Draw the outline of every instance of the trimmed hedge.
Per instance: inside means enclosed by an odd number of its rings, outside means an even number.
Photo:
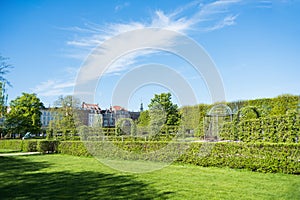
[[[87,150],[83,142],[79,141],[61,141],[58,146],[58,152],[63,154],[67,154],[77,156],[89,156],[91,155]]]
[[[102,158],[136,160],[145,160],[169,162],[175,161],[177,162],[193,164],[201,166],[228,167],[232,168],[245,169],[261,172],[300,174],[300,143],[256,143],[234,142],[201,143],[199,142],[151,142],[131,141],[119,142],[107,141],[101,142],[97,141],[91,142],[71,141],[22,140],[0,140],[0,148],[27,151],[39,151],[44,153],[55,152],[77,156],[89,156],[93,155]]]
[[[223,127],[220,130],[219,136],[223,140],[237,140],[245,142],[257,142],[288,143],[300,143],[300,116],[295,113],[290,113],[292,114],[286,115],[276,116],[253,119],[243,120],[239,122],[236,121],[224,123]]]
[[[232,168],[245,169],[261,172],[268,172],[277,173],[277,172],[293,174],[300,174],[300,144],[272,143],[254,143],[232,142],[206,143],[189,143],[145,142],[85,142],[85,143],[78,141],[73,142],[69,141],[62,141],[59,146],[59,152],[66,154],[81,156],[91,156],[91,154],[97,157],[115,159],[113,158],[129,160],[148,160],[169,162],[174,160],[176,157],[177,162],[193,164],[201,166],[228,167]]]
[[[36,152],[37,150],[37,140],[22,140],[22,144],[21,142],[22,145],[21,150],[24,152]]]
[[[43,153],[54,153],[58,151],[58,147],[59,141],[41,140],[0,140],[0,149],[8,149],[25,152],[38,152],[36,151]]]
[[[22,151],[22,142],[24,141],[20,140],[0,140],[0,149],[7,149],[19,151]]]
[[[33,152],[37,151],[37,141],[35,140],[0,140],[0,148],[3,149],[9,149],[18,151],[29,152]]]
[[[42,153],[58,153],[58,151],[59,141],[47,140],[39,140],[41,141],[37,141],[37,151],[38,151]]]
[[[295,174],[300,174],[300,144],[270,143],[262,143],[222,142],[220,143],[216,143],[212,150],[208,156],[199,156],[200,145],[196,143],[193,143],[189,151],[185,154],[179,159],[181,162],[194,164],[202,166],[227,167],[233,168],[244,169],[261,172],[267,172],[278,173],[276,172]]]

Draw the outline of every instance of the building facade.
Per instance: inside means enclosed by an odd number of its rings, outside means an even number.
[[[111,106],[110,109],[102,110],[101,109],[98,104],[91,104],[83,102],[80,110],[78,111],[80,120],[82,125],[85,125],[91,127],[98,127],[96,126],[107,128],[113,128],[117,125],[116,124],[119,119],[129,118],[133,120],[137,120],[139,118],[140,112],[131,112],[120,106]],[[44,128],[48,127],[51,121],[55,119],[56,116],[57,118],[58,112],[54,110],[56,109],[54,108],[47,108],[40,110],[41,112],[41,117],[42,127]]]

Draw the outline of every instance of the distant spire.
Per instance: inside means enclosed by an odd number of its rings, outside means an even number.
[[[143,103],[141,98],[140,112],[144,111],[143,110]]]

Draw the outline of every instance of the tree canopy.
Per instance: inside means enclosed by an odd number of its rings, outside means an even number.
[[[8,58],[6,58],[0,55],[0,82],[3,84],[8,83],[6,84],[11,85],[10,83],[5,77],[6,74],[9,73],[9,72],[12,67],[11,65],[7,63]]]
[[[52,111],[55,115],[54,119],[50,122],[49,129],[50,129],[55,132],[60,131],[61,131],[64,137],[67,138],[67,135],[73,136],[77,132],[76,128],[78,122],[79,122],[77,109],[79,109],[80,105],[80,101],[69,94],[68,96],[62,97],[64,96],[60,96],[55,102],[54,105],[56,106]]]
[[[150,103],[148,106],[151,114],[151,110],[160,110],[160,112],[154,112],[157,114],[159,113],[164,115],[165,120],[164,124],[170,126],[177,126],[180,124],[181,116],[178,109],[178,105],[173,103],[171,99],[172,98],[171,93],[163,93],[159,94],[155,94],[154,98],[152,98]],[[151,120],[158,117],[158,116],[152,116],[150,115]],[[159,116],[161,119],[163,116]]]
[[[146,110],[141,112],[139,117],[138,120],[138,125],[144,127],[148,126],[150,123],[150,117],[149,112],[150,111]]]
[[[40,118],[41,114],[40,109],[44,108],[43,104],[38,97],[34,94],[23,93],[22,96],[18,97],[10,102],[10,110],[8,114],[7,115],[5,123],[9,131],[13,133],[17,133],[21,135],[21,136],[25,134],[27,132],[35,133],[39,133],[42,125]]]

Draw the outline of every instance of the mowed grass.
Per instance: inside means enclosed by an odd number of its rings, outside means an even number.
[[[20,150],[4,149],[0,149],[0,154],[3,153],[11,153],[20,152]]]
[[[0,157],[0,199],[232,199],[300,199],[300,176],[281,174],[268,174],[258,173],[242,170],[238,170],[223,168],[207,168],[190,165],[185,165],[175,164],[156,171],[145,173],[131,173],[116,171],[102,164],[94,158],[88,157],[78,157],[66,155],[39,155],[35,156]],[[130,165],[130,162],[123,163]]]

